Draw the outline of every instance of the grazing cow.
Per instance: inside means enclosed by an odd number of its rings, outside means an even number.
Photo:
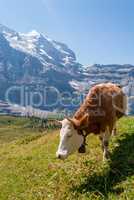
[[[85,144],[86,136],[91,133],[98,134],[102,144],[103,154],[103,159],[108,158],[109,156],[108,146],[110,135],[114,134],[115,127],[116,121],[124,115],[126,110],[126,97],[122,90],[120,86],[112,83],[104,83],[93,86],[87,95],[84,101],[72,118],[66,118],[60,122],[62,126],[60,133],[60,143],[56,154],[57,158],[61,159],[65,159],[71,154],[78,150],[82,153],[86,152],[85,151]]]

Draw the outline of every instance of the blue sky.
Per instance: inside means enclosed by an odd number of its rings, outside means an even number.
[[[109,64],[113,63],[122,64],[129,63],[134,64],[134,0],[0,0],[0,23],[4,24],[18,31],[22,32],[26,32],[35,29],[47,35],[51,38],[60,41],[65,42],[71,49],[75,51],[78,61],[84,64],[92,64],[96,63],[105,64]]]

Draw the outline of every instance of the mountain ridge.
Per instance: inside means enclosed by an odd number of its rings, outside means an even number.
[[[25,53],[27,53],[33,56],[38,58],[45,68],[54,67],[58,64],[60,67],[63,66],[65,67],[69,65],[73,67],[78,64],[76,61],[76,57],[74,52],[68,48],[69,47],[65,44],[60,42],[56,42],[55,40],[50,39],[43,34],[40,33],[36,31],[35,30],[28,33],[18,33],[15,31],[1,25],[0,26],[0,31],[5,37],[7,39],[11,46],[12,47]]]
[[[133,89],[130,93],[130,88],[134,87],[133,86],[134,72],[134,66],[130,64],[121,65],[115,64],[104,65],[96,64],[88,66],[84,66],[78,62],[75,54],[66,44],[53,40],[46,36],[34,30],[28,33],[19,33],[5,26],[0,24],[0,91],[0,99],[5,100],[5,95],[8,89],[13,86],[26,87],[30,88],[28,92],[33,92],[33,93],[38,91],[37,85],[40,85],[41,91],[41,95],[43,91],[43,87],[52,87],[58,90],[59,92],[64,94],[69,92],[71,94],[71,100],[76,98],[74,93],[84,93],[93,85],[102,82],[111,82],[121,84],[125,90],[128,95],[133,97],[134,93]],[[45,109],[56,109],[57,107],[61,110],[65,108],[70,109],[74,109],[73,105],[61,105],[59,102],[58,104],[49,108],[46,106],[40,105],[39,109],[40,108]],[[13,102],[20,104],[20,98],[18,94],[14,94],[12,98]],[[48,97],[48,101],[52,102],[54,98],[54,93]],[[133,100],[131,101],[130,106],[133,111],[134,109]],[[69,101],[70,97],[69,96],[65,98]]]

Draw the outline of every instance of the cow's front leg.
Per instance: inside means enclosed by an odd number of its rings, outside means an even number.
[[[101,133],[100,138],[102,146],[103,154],[103,161],[104,161],[109,158],[110,154],[109,153],[108,147],[109,145],[110,133],[109,128],[106,128],[106,131]]]

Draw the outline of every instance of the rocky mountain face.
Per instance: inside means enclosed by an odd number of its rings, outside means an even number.
[[[73,51],[69,49],[67,45],[64,44],[50,39],[46,36],[37,32],[38,31],[32,31],[26,34],[21,34],[7,28],[7,27],[0,25],[0,31],[9,43],[11,47],[11,48],[15,49],[20,52],[22,52],[28,55],[38,59],[43,66],[43,70],[44,72],[48,70],[53,69],[60,71],[65,71],[67,68],[67,72],[69,72],[73,74],[73,69],[74,71],[75,67],[80,66],[80,64],[76,62],[76,57]]]
[[[134,93],[133,88],[134,70],[134,66],[130,65],[101,65],[83,66],[79,63],[78,63],[74,52],[65,44],[52,40],[46,36],[35,31],[26,34],[18,33],[0,24],[0,99],[4,101],[8,101],[19,104],[23,106],[29,105],[43,109],[52,110],[56,109],[61,110],[66,109],[71,110],[77,108],[80,103],[79,94],[83,94],[94,84],[102,82],[114,82],[122,85],[126,93],[131,97]],[[134,112],[133,97],[129,102],[131,112]]]
[[[27,105],[32,104],[32,106],[51,110],[60,106],[59,95],[69,92],[71,96],[75,90],[70,83],[72,80],[76,80],[81,81],[82,77],[81,71],[82,65],[77,62],[76,59],[75,53],[71,50],[64,44],[50,39],[42,34],[35,31],[25,34],[19,33],[4,26],[0,24],[0,92],[0,99],[6,101],[7,99],[13,103],[17,103],[23,106]],[[63,104],[61,110],[64,106]],[[45,102],[42,100],[45,99]]]

